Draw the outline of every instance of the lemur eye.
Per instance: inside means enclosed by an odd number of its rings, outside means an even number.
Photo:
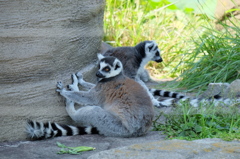
[[[109,67],[105,67],[103,70],[103,71],[108,72],[110,71],[110,68]]]

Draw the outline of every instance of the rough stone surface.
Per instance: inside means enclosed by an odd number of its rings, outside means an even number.
[[[211,83],[208,85],[208,89],[203,93],[203,97],[210,97],[218,94],[222,96],[223,97],[227,98],[231,98],[240,97],[240,79],[237,79],[235,80],[231,83]]]
[[[231,93],[237,96],[238,97],[240,97],[240,79],[237,79],[231,83],[229,89],[230,87],[230,93]]]
[[[152,159],[160,159],[158,158],[167,159],[171,158],[178,159],[184,159],[188,158],[197,159],[207,159],[220,158],[235,159],[240,158],[240,142],[225,142],[218,139],[204,139],[202,140],[191,141],[177,140],[163,140],[141,144],[135,144],[130,146],[103,151],[88,157],[88,159],[100,159],[98,158],[110,159],[114,158],[115,159],[145,159],[147,158]]]
[[[73,159],[77,158],[86,159],[134,159],[160,159],[168,159],[172,158],[177,159],[184,159],[188,158],[199,159],[212,159],[216,158],[225,159],[236,159],[240,158],[240,141],[234,141],[228,142],[218,139],[205,139],[192,141],[176,140],[164,140],[164,136],[160,134],[161,132],[150,131],[146,136],[134,138],[123,138],[105,137],[98,135],[88,135],[65,137],[61,137],[40,141],[24,141],[0,143],[0,159],[14,159],[18,158],[31,159],[49,158],[54,159]],[[79,155],[74,155],[66,154],[60,155],[56,153],[61,149],[56,145],[56,141],[62,143],[68,146],[76,147],[77,146],[90,146],[97,148],[93,151],[83,152]]]
[[[100,50],[103,33],[103,26],[104,0],[73,0],[69,1],[29,0],[15,0],[9,1],[3,0],[0,4],[0,46],[1,50],[0,59],[0,85],[1,89],[0,94],[0,141],[25,139],[24,131],[25,123],[27,118],[43,121],[48,120],[64,123],[68,123],[71,121],[65,110],[63,100],[55,91],[56,82],[60,80],[67,84],[71,82],[70,74],[80,70],[87,72],[93,69],[92,60],[96,58],[96,53]],[[87,77],[93,77],[89,73]]]
[[[208,89],[207,89],[204,94],[206,97],[210,97],[218,94],[224,97],[226,97],[230,95],[229,92],[230,94],[230,87],[229,89],[230,84],[228,83],[211,83],[208,85]]]
[[[14,159],[18,158],[31,159],[49,158],[54,159],[59,159],[59,158],[63,159],[86,158],[92,155],[102,151],[107,150],[114,148],[120,147],[127,146],[137,143],[144,143],[151,142],[164,139],[164,136],[159,134],[162,132],[149,132],[146,136],[133,138],[122,138],[106,137],[98,135],[85,135],[79,136],[61,137],[40,141],[24,141],[12,142],[0,143],[0,159]],[[55,145],[57,141],[71,147],[80,146],[89,146],[97,148],[93,151],[84,152],[80,155],[71,155],[67,154],[61,155],[55,154],[61,149]]]

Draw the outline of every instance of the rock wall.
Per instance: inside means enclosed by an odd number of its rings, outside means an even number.
[[[56,86],[56,82],[60,80],[67,84],[71,82],[70,74],[80,70],[88,72],[93,68],[92,62],[101,46],[101,42],[103,34],[103,17],[105,4],[104,0],[71,0],[67,1],[37,0],[2,0],[0,3],[0,81],[0,141],[25,139],[26,137],[24,133],[26,120],[29,119],[44,121],[52,121],[64,123],[71,123],[70,119],[67,115],[64,105],[64,100],[55,92]],[[93,74],[89,73],[87,81],[92,81]]]

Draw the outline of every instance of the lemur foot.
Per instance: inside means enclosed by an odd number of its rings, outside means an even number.
[[[165,107],[173,106],[174,102],[174,99],[171,98],[163,101],[154,100],[153,102],[153,105],[158,108]]]
[[[60,93],[64,90],[64,87],[62,82],[60,81],[58,82],[57,83],[56,87],[57,87],[56,91]]]
[[[158,108],[162,107],[160,102],[156,99],[154,99],[156,98],[152,99],[152,102],[154,106]]]
[[[81,72],[77,72],[76,75],[78,78],[79,79],[83,79],[83,76]]]
[[[68,84],[68,88],[72,91],[79,91],[78,84],[78,79],[76,75],[74,74],[72,74],[72,77],[73,83],[69,85]]]
[[[83,80],[83,74],[81,72],[77,72],[76,75],[78,78],[78,82],[80,85],[84,85],[82,84],[86,81]]]

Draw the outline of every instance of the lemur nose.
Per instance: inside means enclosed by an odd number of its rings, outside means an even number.
[[[156,62],[162,62],[164,60],[161,58],[159,59],[157,59]]]
[[[105,77],[99,70],[96,74],[96,76],[100,78],[104,78]]]

